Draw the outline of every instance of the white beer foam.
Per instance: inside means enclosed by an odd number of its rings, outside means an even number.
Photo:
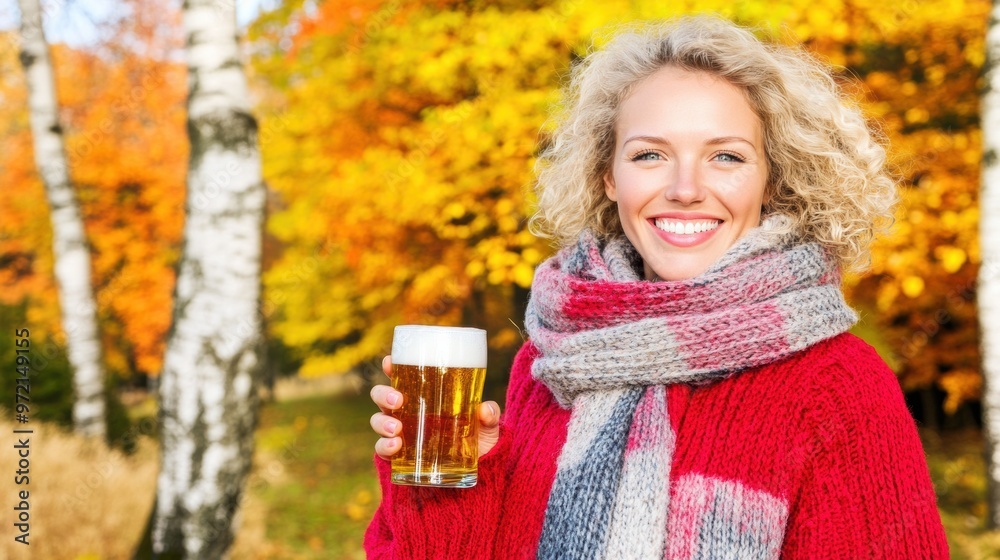
[[[486,368],[487,354],[486,331],[478,328],[413,325],[395,326],[392,347],[392,363],[419,366],[481,368]]]

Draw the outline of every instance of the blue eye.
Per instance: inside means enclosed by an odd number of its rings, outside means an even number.
[[[653,159],[647,156],[658,156],[659,154],[652,150],[644,150],[635,155],[631,157],[631,161],[647,161]]]
[[[738,155],[734,153],[730,152],[721,152],[716,155],[716,158],[721,158],[721,161],[733,163],[734,162],[745,162],[745,159]]]

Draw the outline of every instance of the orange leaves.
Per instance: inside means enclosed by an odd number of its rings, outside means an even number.
[[[48,209],[43,188],[36,171],[28,121],[26,88],[15,47],[19,43],[14,30],[0,38],[0,84],[0,133],[3,137],[3,148],[0,152],[0,173],[3,177],[4,187],[0,189],[0,264],[0,303],[11,305],[18,303],[23,297],[55,296],[51,268],[51,231],[48,218]],[[51,332],[56,330],[56,321],[38,325],[39,330]]]
[[[173,13],[154,2],[132,0],[128,3],[142,15],[123,19],[98,46],[102,54],[55,45],[52,51],[71,178],[75,185],[92,254],[92,275],[107,364],[116,374],[127,375],[133,371],[157,375],[170,318],[173,271],[183,223],[184,181],[188,147],[184,123],[185,117],[186,77],[184,67],[162,56],[172,37],[169,25],[180,23]],[[6,149],[0,155],[4,177],[17,188],[0,190],[0,211],[4,216],[0,230],[0,277],[9,277],[16,289],[2,290],[6,304],[28,296],[32,327],[51,332],[60,330],[58,300],[50,279],[52,264],[48,206],[37,177],[26,126],[27,107],[20,69],[12,58],[4,59],[1,84],[5,101],[0,109],[0,121],[14,124],[1,131]],[[9,262],[7,254],[26,256]]]
[[[185,170],[188,146],[184,126],[186,89],[182,71],[174,64],[128,57],[112,67],[95,60],[93,67],[94,76],[77,88],[86,93],[84,105],[74,110],[67,137],[71,171],[81,196],[87,231],[94,247],[93,264],[99,301],[106,301],[101,315],[123,322],[122,339],[113,343],[130,349],[136,367],[143,373],[155,375],[159,369],[171,311],[173,248],[179,243],[183,216]],[[101,290],[111,290],[106,297]]]

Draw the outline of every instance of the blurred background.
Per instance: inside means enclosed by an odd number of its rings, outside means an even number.
[[[553,249],[527,231],[534,159],[545,143],[570,65],[616,23],[700,12],[718,13],[780,42],[799,43],[836,68],[837,78],[888,138],[892,165],[900,177],[901,203],[891,235],[877,240],[870,274],[845,278],[845,292],[863,318],[855,332],[874,346],[895,371],[920,428],[954,559],[1000,556],[1000,532],[988,530],[980,396],[982,386],[976,308],[981,143],[979,109],[988,0],[546,1],[250,0],[236,2],[242,62],[249,82],[267,191],[262,283],[267,360],[255,454],[239,517],[233,558],[362,558],[361,537],[379,501],[367,387],[384,380],[379,363],[390,347],[392,326],[403,323],[465,324],[489,329],[491,357],[485,396],[502,402],[510,360],[522,342],[523,312],[534,269]],[[179,0],[54,0],[42,2],[69,168],[88,242],[105,381],[107,437],[97,440],[72,434],[73,387],[55,282],[51,211],[34,161],[25,77],[18,58],[18,10],[11,0],[0,7],[0,308],[2,329],[28,327],[45,369],[31,382],[34,424],[31,553],[3,533],[0,558],[131,558],[153,503],[158,465],[156,390],[165,351],[184,221],[189,142],[186,127],[187,74]],[[0,510],[11,512],[13,449],[0,443]],[[14,387],[14,337],[0,336],[0,387]],[[10,433],[12,414],[3,411],[0,433]]]

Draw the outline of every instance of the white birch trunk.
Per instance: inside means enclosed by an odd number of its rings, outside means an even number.
[[[234,535],[243,485],[251,464],[263,346],[260,306],[260,274],[265,193],[258,147],[256,123],[249,110],[249,93],[239,60],[234,3],[215,0],[185,0],[183,12],[189,74],[188,125],[191,147],[183,247],[175,293],[174,311],[160,384],[160,403],[162,460],[151,530],[153,555],[197,559],[226,557]]]
[[[980,239],[982,259],[979,270],[977,296],[981,335],[982,369],[984,380],[982,400],[984,421],[984,438],[987,461],[990,526],[1000,528],[1000,160],[1000,49],[1000,4],[994,2],[987,29],[985,70],[986,84],[981,100],[981,122],[983,150],[980,204]]]
[[[73,411],[73,421],[76,432],[89,436],[106,436],[102,359],[96,316],[96,306],[91,283],[90,255],[77,200],[69,178],[61,127],[58,120],[58,110],[54,76],[42,28],[42,12],[39,0],[19,0],[21,15],[21,43],[20,58],[26,77],[29,94],[30,118],[35,158],[50,207],[53,232],[54,270],[69,360],[73,370],[75,397]]]

